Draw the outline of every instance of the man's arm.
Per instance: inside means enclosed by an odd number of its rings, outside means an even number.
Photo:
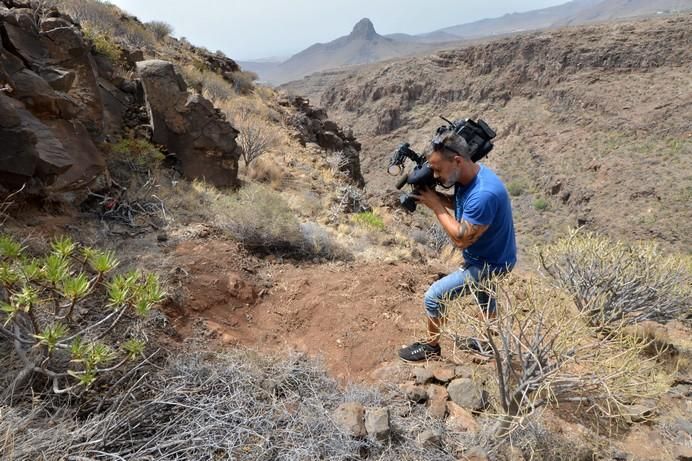
[[[489,225],[481,225],[473,224],[463,219],[459,222],[444,208],[432,209],[443,228],[447,233],[456,247],[464,249],[474,244],[482,235],[488,229]]]
[[[463,219],[458,221],[450,214],[442,197],[444,195],[430,189],[423,189],[415,196],[418,201],[428,207],[435,215],[443,228],[449,236],[455,246],[464,249],[470,246],[478,240],[483,234],[488,229],[489,225],[483,225],[473,224]]]

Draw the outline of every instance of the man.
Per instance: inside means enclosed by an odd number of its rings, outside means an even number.
[[[430,209],[435,215],[455,246],[463,249],[464,263],[460,269],[435,282],[425,294],[424,305],[427,315],[427,339],[400,349],[399,354],[403,360],[414,362],[440,356],[441,351],[439,343],[440,329],[444,320],[444,302],[474,290],[482,310],[491,316],[495,311],[495,300],[479,287],[493,276],[510,271],[516,263],[516,247],[510,200],[504,185],[492,170],[471,160],[472,154],[464,138],[450,129],[436,135],[433,139],[432,150],[427,156],[428,163],[439,183],[446,187],[455,186],[454,195],[450,196],[428,189],[421,191],[415,198]],[[471,347],[478,348],[478,341],[472,343]],[[453,208],[454,216],[450,212]]]

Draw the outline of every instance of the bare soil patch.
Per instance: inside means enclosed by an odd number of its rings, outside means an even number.
[[[304,352],[313,357],[320,357],[332,375],[343,381],[365,381],[380,364],[393,359],[399,346],[423,333],[422,295],[436,274],[428,274],[424,268],[402,263],[393,264],[379,263],[362,264],[334,263],[297,266],[283,262],[260,264],[243,255],[234,243],[218,240],[192,240],[180,243],[175,249],[171,260],[176,265],[172,270],[179,281],[185,300],[179,306],[168,306],[167,311],[176,329],[185,337],[199,334],[210,337],[221,345],[239,345],[271,353]]]

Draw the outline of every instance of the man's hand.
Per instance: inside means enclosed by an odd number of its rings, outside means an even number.
[[[419,203],[424,205],[433,211],[433,212],[444,211],[447,207],[449,200],[445,200],[443,195],[430,188],[424,188],[414,191],[416,192],[410,195]]]
[[[469,247],[479,239],[488,228],[488,225],[479,225],[470,223],[464,220],[457,221],[447,210],[450,201],[445,199],[446,195],[441,194],[431,189],[426,188],[417,191],[417,193],[412,195],[417,201],[431,209],[438,219],[441,225],[450,237],[455,246],[462,249]]]

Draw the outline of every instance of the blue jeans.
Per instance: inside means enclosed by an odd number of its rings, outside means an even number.
[[[424,297],[424,304],[428,317],[433,318],[439,318],[444,316],[445,303],[460,296],[473,293],[478,300],[481,309],[488,313],[494,313],[496,308],[496,300],[486,292],[482,287],[494,276],[512,269],[499,271],[471,265],[462,268],[444,277],[433,283],[427,291]]]

